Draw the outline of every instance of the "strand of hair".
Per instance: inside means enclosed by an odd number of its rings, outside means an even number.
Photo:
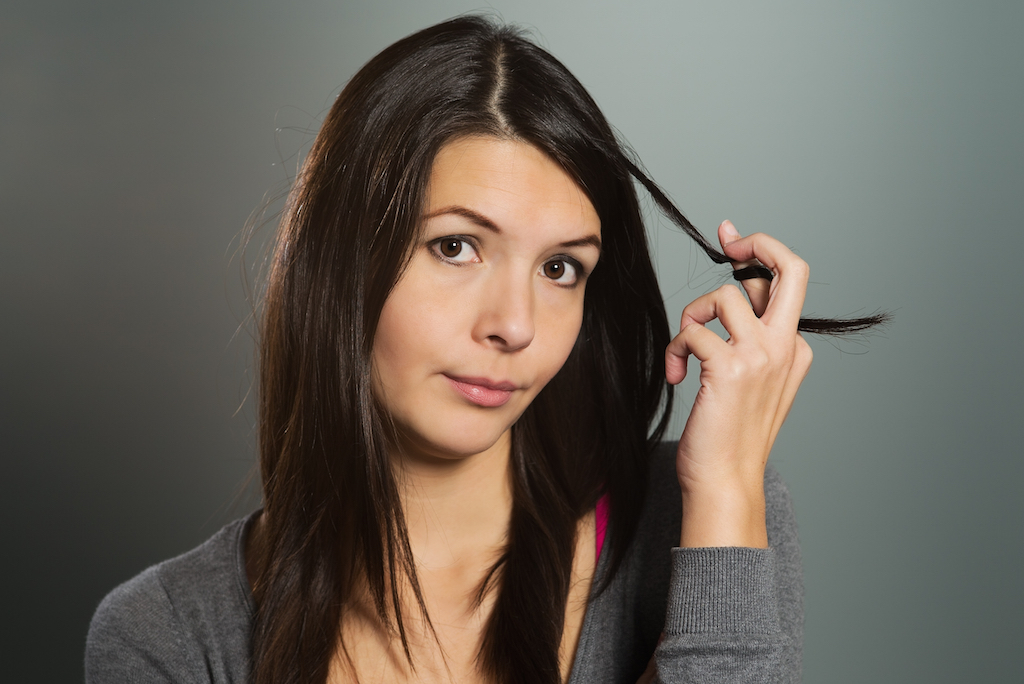
[[[731,259],[713,246],[710,242],[681,212],[658,185],[631,160],[624,153],[621,158],[629,174],[643,186],[664,214],[698,244],[711,260],[719,264],[731,263]],[[887,312],[880,312],[865,317],[845,318],[801,318],[798,325],[798,331],[823,335],[838,336],[860,332],[888,324],[893,316]]]

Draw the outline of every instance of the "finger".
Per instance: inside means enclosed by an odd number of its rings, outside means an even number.
[[[774,442],[779,430],[785,421],[797,395],[798,390],[809,370],[813,359],[813,352],[804,338],[798,333],[795,339],[793,363],[784,385],[778,412],[773,423],[771,441]]]
[[[728,257],[740,261],[757,259],[775,273],[776,277],[771,283],[769,299],[761,319],[768,323],[775,321],[785,327],[795,329],[799,320],[809,275],[809,269],[806,263],[779,241],[763,233],[756,233],[729,243],[724,249]]]
[[[735,338],[754,333],[759,326],[758,320],[746,299],[735,285],[726,284],[711,292],[701,296],[686,306],[681,314],[680,330],[693,323],[703,325],[712,320],[719,319],[731,338]]]
[[[758,317],[762,316],[767,306],[770,290],[770,281],[762,278],[751,278],[741,282],[750,300],[753,310]],[[718,232],[719,241],[724,250],[727,245],[742,238],[732,222],[728,220],[719,225]],[[735,271],[759,263],[756,259],[731,263]]]
[[[684,327],[670,342],[666,349],[666,380],[671,384],[677,384],[685,378],[687,357],[692,353],[699,361],[705,361],[716,353],[724,351],[728,343],[712,331],[697,323],[692,323]]]

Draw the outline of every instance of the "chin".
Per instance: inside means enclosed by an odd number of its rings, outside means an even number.
[[[444,461],[461,461],[482,454],[495,447],[500,439],[500,435],[496,439],[476,439],[472,438],[437,440],[438,441],[421,439],[407,440],[401,451],[406,457],[414,457],[414,454],[426,459]]]
[[[504,422],[498,424],[494,417],[484,416],[485,420],[448,421],[444,430],[417,429],[403,428],[401,434],[403,445],[401,450],[408,455],[420,454],[426,457],[447,460],[461,460],[489,451],[511,436],[511,425]]]

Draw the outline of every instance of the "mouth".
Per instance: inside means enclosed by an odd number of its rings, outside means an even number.
[[[494,408],[502,406],[510,400],[513,392],[518,387],[514,384],[509,382],[497,382],[484,378],[464,378],[445,375],[444,376],[455,390],[473,404],[483,407]]]

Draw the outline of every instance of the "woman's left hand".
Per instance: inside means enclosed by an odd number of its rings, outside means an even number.
[[[678,447],[677,470],[683,498],[682,546],[733,546],[766,547],[763,480],[768,455],[812,361],[812,350],[797,331],[809,273],[807,264],[774,238],[760,233],[742,238],[728,220],[719,226],[719,241],[738,269],[756,258],[776,275],[773,280],[755,279],[742,281],[750,303],[735,285],[726,285],[693,301],[682,313],[679,333],[666,349],[666,378],[672,385],[683,381],[690,353],[700,361],[700,386]],[[704,325],[717,318],[730,336],[724,340]]]

